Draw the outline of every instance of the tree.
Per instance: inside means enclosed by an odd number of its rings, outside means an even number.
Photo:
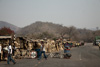
[[[64,35],[66,35],[67,34],[68,28],[66,27],[61,27],[59,30],[60,35],[63,39]]]
[[[70,39],[75,36],[76,36],[76,35],[78,32],[76,28],[77,27],[72,26],[68,28],[67,34],[69,35],[69,39]]]
[[[40,38],[52,38],[54,35],[47,32],[44,32],[40,34],[39,37]]]
[[[9,36],[15,33],[14,32],[14,31],[9,28],[5,27],[4,27],[0,29],[0,36]]]

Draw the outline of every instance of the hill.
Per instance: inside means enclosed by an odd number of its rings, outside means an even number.
[[[62,37],[72,39],[70,40],[81,41],[92,42],[93,41],[95,36],[98,35],[95,31],[90,30],[83,28],[85,29],[78,29],[75,27],[74,26],[68,27],[58,24],[55,24],[51,22],[44,22],[38,21],[36,22],[31,24],[25,27],[20,29],[17,33],[17,36],[25,36],[29,38],[40,39],[38,38],[42,39],[40,38],[46,38],[44,37],[49,38],[55,38]]]
[[[47,34],[59,35],[59,32],[62,27],[63,29],[63,26],[59,24],[55,24],[50,22],[44,22],[38,21],[25,27],[20,29],[17,33],[18,34],[27,35],[31,34],[29,35],[33,35],[34,33],[34,35],[38,34],[47,33],[45,34],[49,33]]]
[[[16,32],[16,30],[17,32],[20,28],[14,25],[4,21],[0,21],[0,28],[7,27]]]
[[[66,37],[72,40],[78,41],[82,41],[91,42],[94,40],[95,36],[100,36],[100,30],[95,31],[87,29],[83,28],[85,29],[77,29],[76,27],[72,26],[68,27],[58,24],[57,24],[50,22],[44,22],[38,21],[22,28],[20,28],[14,25],[7,23],[9,22],[0,21],[0,28],[5,27],[7,27],[15,31],[16,32],[16,36],[25,36],[29,38],[40,39],[38,38],[42,39],[40,38],[46,38],[44,37],[49,38],[55,38],[62,37],[66,38]]]
[[[50,22],[44,22],[38,21],[32,24],[30,24],[30,25],[20,29],[18,32],[18,33],[26,35],[24,34],[30,34],[34,33],[35,34],[44,32],[53,33],[53,34],[57,32],[59,31],[57,31],[59,27],[62,27],[62,25],[56,24],[54,24]]]

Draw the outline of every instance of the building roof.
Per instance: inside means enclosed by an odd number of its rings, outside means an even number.
[[[0,36],[0,39],[10,39],[12,37],[10,36]]]

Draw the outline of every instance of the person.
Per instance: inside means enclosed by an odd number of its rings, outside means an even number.
[[[69,59],[70,59],[71,56],[70,51],[70,46],[68,42],[63,44],[64,46],[64,58]]]
[[[68,42],[64,44],[64,53],[70,53],[70,46]]]
[[[40,49],[40,45],[39,47],[38,42],[35,41],[34,44],[35,51],[37,52],[37,57],[39,61],[41,53]]]
[[[1,60],[1,53],[2,47],[0,43],[0,45],[0,62]]]
[[[14,57],[15,53],[15,49],[16,51],[15,45],[15,43],[12,48],[12,54]]]
[[[73,43],[71,41],[70,45],[71,49],[73,47]]]
[[[99,47],[99,51],[100,49],[100,41],[98,45]]]
[[[9,42],[8,49],[8,58],[7,63],[8,65],[10,60],[14,63],[12,64],[16,64],[17,63],[13,60],[12,55],[12,49],[11,42]]]
[[[45,42],[41,41],[41,51],[40,60],[41,58],[42,52],[44,55],[44,57],[47,61],[47,57],[45,53],[45,48],[44,43]]]

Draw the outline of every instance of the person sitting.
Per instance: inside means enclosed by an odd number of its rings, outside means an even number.
[[[64,53],[69,53],[70,51],[70,46],[68,42],[64,44]]]

